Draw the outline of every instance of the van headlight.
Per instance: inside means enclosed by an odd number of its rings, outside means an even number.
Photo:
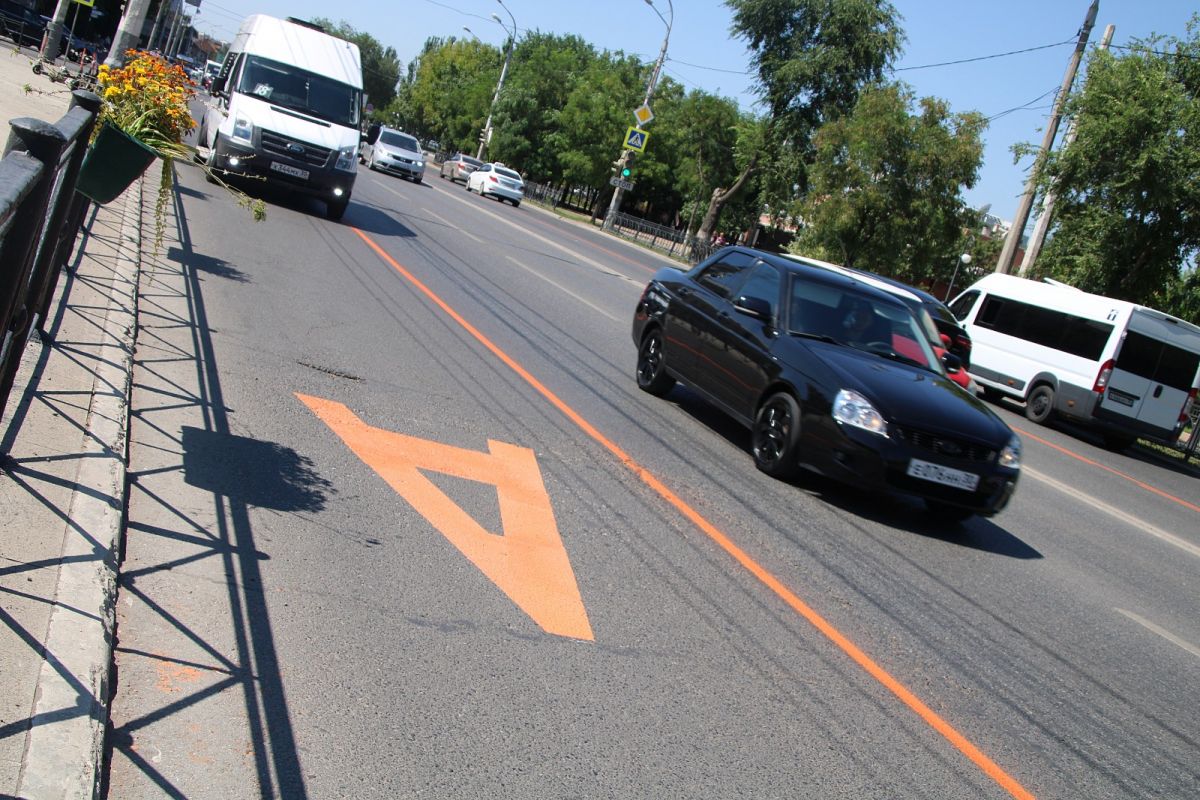
[[[253,124],[246,118],[239,115],[234,117],[233,129],[231,135],[231,139],[242,141],[248,144],[253,144]]]
[[[1021,441],[1015,434],[1000,453],[998,465],[1012,469],[1019,469],[1021,460]]]
[[[841,423],[853,426],[887,438],[887,424],[883,417],[866,398],[859,393],[852,390],[843,389],[838,392],[833,402],[832,413],[834,419]]]
[[[356,154],[358,149],[354,146],[339,149],[335,168],[344,171],[355,171],[357,164]]]

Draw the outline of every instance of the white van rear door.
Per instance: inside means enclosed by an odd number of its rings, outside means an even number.
[[[1200,334],[1168,318],[1137,310],[1131,316],[1127,331],[1116,358],[1114,369],[1101,404],[1106,410],[1135,418],[1141,422],[1166,431],[1174,430],[1191,388],[1195,385],[1200,364]]]

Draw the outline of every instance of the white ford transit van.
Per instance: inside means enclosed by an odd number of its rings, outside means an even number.
[[[971,372],[986,396],[1023,399],[1027,418],[1042,424],[1055,414],[1099,428],[1110,448],[1123,449],[1140,436],[1171,442],[1178,438],[1200,386],[1200,327],[1153,309],[1093,294],[1056,282],[1039,282],[993,272],[972,285],[949,305],[973,340]]]
[[[330,35],[308,23],[256,14],[243,21],[211,89],[212,100],[208,103],[198,134],[198,151],[212,169],[234,175],[252,175],[325,200],[329,219],[340,219],[348,206],[356,174],[363,81],[358,45]]]

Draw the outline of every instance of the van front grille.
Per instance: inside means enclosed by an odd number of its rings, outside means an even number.
[[[270,131],[261,130],[261,145],[264,152],[308,164],[315,167],[323,167],[328,164],[332,150],[308,143]]]

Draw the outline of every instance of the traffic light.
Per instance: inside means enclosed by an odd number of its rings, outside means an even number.
[[[632,168],[634,164],[636,155],[635,151],[628,151],[625,156],[624,163],[621,173],[622,179],[627,180],[632,176]]]

